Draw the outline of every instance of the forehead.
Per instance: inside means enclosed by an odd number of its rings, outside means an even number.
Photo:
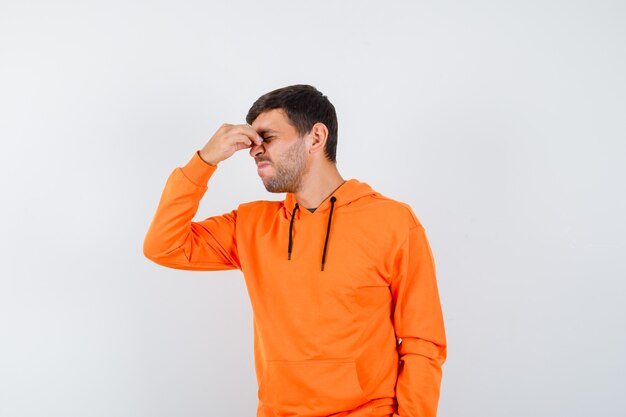
[[[252,126],[259,134],[270,133],[293,133],[296,129],[288,122],[286,114],[283,109],[273,109],[264,112],[259,115],[252,124]]]

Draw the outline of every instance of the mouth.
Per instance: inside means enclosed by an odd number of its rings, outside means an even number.
[[[271,164],[268,162],[259,162],[257,165],[257,173],[260,174],[264,169],[269,167]]]

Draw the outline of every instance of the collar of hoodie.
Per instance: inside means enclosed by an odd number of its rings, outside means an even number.
[[[289,241],[287,251],[287,259],[291,261],[291,256],[294,251],[293,226],[295,222],[306,216],[327,216],[327,221],[325,230],[320,230],[320,233],[325,233],[324,245],[322,253],[321,266],[321,271],[324,271],[331,234],[331,228],[333,217],[333,213],[339,208],[350,204],[356,200],[365,196],[377,194],[368,184],[359,181],[355,179],[351,179],[344,182],[317,207],[314,212],[310,212],[307,208],[302,208],[297,201],[293,193],[287,193],[286,197],[284,201],[285,214],[290,223],[289,230]]]

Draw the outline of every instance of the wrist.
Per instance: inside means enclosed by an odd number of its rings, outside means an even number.
[[[204,156],[200,150],[198,150],[197,153],[200,158],[201,159],[207,164],[213,166],[217,166],[218,162]]]

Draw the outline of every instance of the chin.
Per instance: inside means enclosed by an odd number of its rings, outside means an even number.
[[[283,193],[292,192],[292,190],[287,187],[279,187],[273,186],[267,182],[263,181],[265,187],[268,192],[275,193]]]
[[[273,188],[271,188],[267,186],[265,186],[265,187],[268,192],[275,193],[282,193],[289,192],[288,190]]]

